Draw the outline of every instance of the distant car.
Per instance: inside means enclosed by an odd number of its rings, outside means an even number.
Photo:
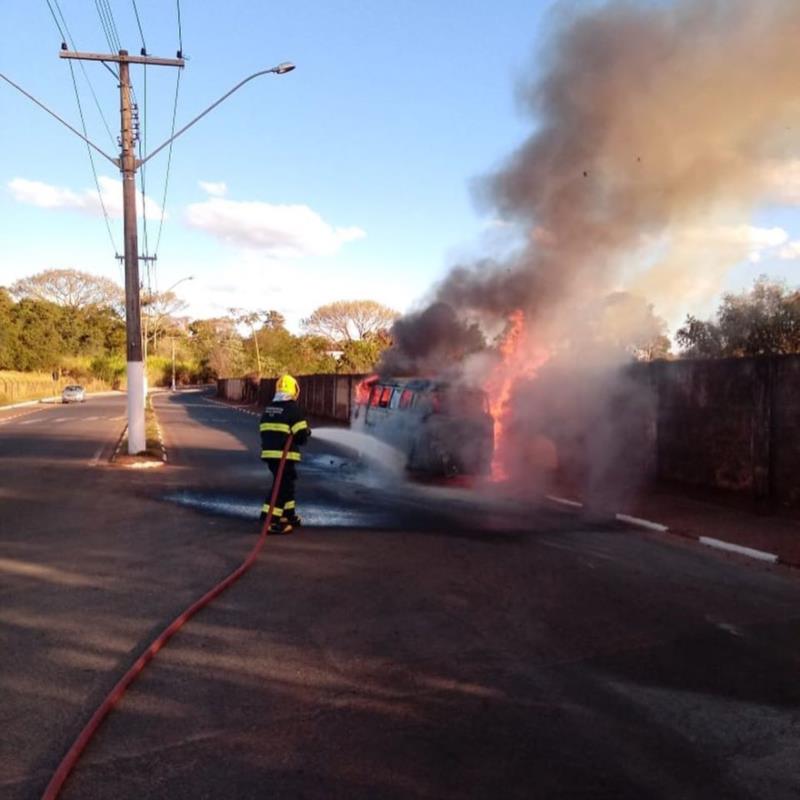
[[[85,392],[84,387],[77,385],[71,385],[64,388],[62,392],[62,403],[81,402],[79,403],[85,402]]]

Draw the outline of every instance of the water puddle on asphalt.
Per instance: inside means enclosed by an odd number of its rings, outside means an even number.
[[[395,527],[388,514],[363,509],[343,508],[311,502],[302,504],[298,507],[304,526],[363,528]],[[188,491],[180,491],[163,496],[165,501],[210,514],[229,517],[257,520],[260,514],[262,501],[226,495]]]

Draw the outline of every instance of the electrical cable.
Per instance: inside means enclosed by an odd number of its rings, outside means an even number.
[[[94,159],[91,149],[87,143],[86,145],[94,180],[108,235],[115,255],[118,251],[116,245],[111,229],[108,212],[104,202]],[[84,136],[87,136],[87,129],[74,71],[71,61],[69,61],[69,68],[78,109]]]
[[[161,214],[154,253],[157,258],[163,229],[171,165],[173,146],[173,141],[170,141],[168,148],[167,164],[166,168],[164,188],[161,206]],[[181,70],[178,70],[174,97],[171,130],[170,136],[174,138],[176,123],[178,102],[181,79]]]
[[[144,35],[140,17],[137,5],[136,0],[132,0],[133,8],[136,20],[142,43],[142,47],[145,53],[147,49]]]
[[[103,215],[106,229],[115,255],[118,251],[111,229],[108,212],[103,198],[96,166],[90,145],[86,142],[86,146],[94,181]],[[56,9],[58,13],[57,17],[50,0],[45,0],[63,41],[69,40],[72,47],[76,49],[65,18],[59,4],[58,0],[54,0]],[[88,138],[87,128],[72,61],[70,59],[68,63],[73,87],[84,137]],[[85,77],[109,135],[113,139],[109,127],[100,107],[99,102],[87,74],[84,69]],[[62,20],[60,24],[58,17]]]
[[[61,35],[62,42],[66,43],[67,39],[63,30],[62,29],[58,19],[52,5],[51,4],[50,0],[46,0],[46,3],[49,9],[55,23],[59,31],[60,37]]]
[[[42,795],[42,800],[55,800],[85,749],[102,723],[126,691],[148,664],[186,622],[239,579],[255,562],[265,542],[273,516],[288,454],[293,438],[289,435],[283,449],[270,498],[270,506],[255,545],[240,566],[191,605],[170,623],[146,649],[116,684],[86,724],[61,761]]]
[[[116,46],[117,50],[121,49],[121,45],[117,27],[112,8],[109,0],[104,0],[104,4],[106,8],[108,17]]]
[[[180,0],[176,0],[177,10],[178,37],[179,41],[179,52],[182,58],[183,51],[182,34],[181,10],[180,5]]]
[[[48,6],[61,36],[63,42],[68,42],[74,51],[78,51],[76,45],[58,0],[54,0],[56,8],[62,24],[59,23],[50,0],[45,0]],[[92,83],[89,77],[83,62],[79,60],[78,63],[84,77],[88,86],[96,107],[110,140],[113,146],[116,143]],[[117,77],[113,70],[111,70],[112,74]],[[104,66],[109,67],[103,62]]]

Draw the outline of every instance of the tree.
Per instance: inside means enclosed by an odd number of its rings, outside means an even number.
[[[0,287],[0,370],[14,369],[17,333],[15,320],[13,315],[14,303],[6,288]]]
[[[273,325],[278,324],[282,325],[283,317],[277,311],[249,311],[239,308],[229,308],[228,310],[236,324],[243,324],[249,327],[251,334],[255,352],[257,371],[259,378],[262,374],[262,365],[259,345],[256,327],[259,322],[265,322],[270,319]]]
[[[303,328],[310,334],[322,336],[335,343],[342,343],[362,339],[369,335],[389,330],[394,322],[399,316],[398,312],[375,301],[369,300],[343,300],[320,306],[306,319],[302,321]]]
[[[105,306],[121,310],[124,306],[124,292],[122,288],[107,278],[72,269],[51,269],[16,281],[10,288],[11,294],[18,299],[28,299],[46,301],[62,306],[75,309],[93,306]]]
[[[764,275],[755,280],[752,290],[736,294],[725,294],[713,320],[701,321],[689,314],[684,325],[675,334],[685,356],[717,357],[730,356],[761,356],[800,353],[800,291],[789,289],[784,282],[771,280]]]
[[[391,337],[384,332],[368,336],[360,340],[347,342],[343,346],[343,351],[338,363],[338,372],[364,373],[373,371],[380,360],[382,354],[391,344]]]
[[[236,329],[234,321],[228,318],[214,318],[203,320],[194,320],[189,326],[191,345],[201,366],[203,377],[207,378],[236,376],[244,373],[246,369],[242,340]]]
[[[146,348],[148,341],[152,341],[154,350],[156,349],[158,338],[165,328],[174,324],[174,316],[187,308],[187,303],[181,299],[172,291],[166,292],[153,292],[143,294],[141,300],[141,309],[143,326],[143,336]]]

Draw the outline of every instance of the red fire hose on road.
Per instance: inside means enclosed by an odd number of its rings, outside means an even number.
[[[145,650],[112,689],[87,723],[58,766],[42,796],[42,800],[55,800],[86,747],[104,720],[125,692],[147,665],[181,627],[200,610],[225,591],[252,566],[263,546],[270,526],[282,479],[287,456],[293,438],[290,434],[284,446],[271,495],[269,509],[256,544],[240,566],[174,619]]]

